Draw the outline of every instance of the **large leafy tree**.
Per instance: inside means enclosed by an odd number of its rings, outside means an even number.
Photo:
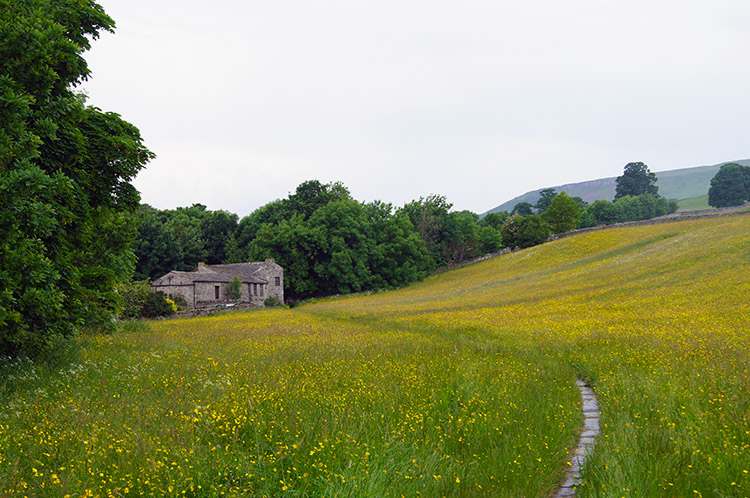
[[[626,165],[624,169],[623,175],[616,178],[616,187],[615,200],[625,196],[637,196],[643,194],[647,194],[658,195],[658,187],[656,186],[657,178],[655,174],[649,171],[648,167],[643,162],[631,162]]]
[[[412,201],[404,205],[399,211],[407,216],[429,251],[434,254],[436,261],[439,260],[440,245],[442,240],[441,231],[449,214],[452,204],[448,202],[445,196],[433,194],[427,197]]]
[[[497,250],[500,245],[500,236],[499,229],[487,223],[480,225],[479,216],[469,211],[450,211],[452,204],[447,201],[445,196],[439,195],[430,196],[409,202],[398,211],[409,219],[430,253],[433,261],[433,267],[459,262],[479,255]],[[493,216],[488,220],[498,224],[502,224]]]
[[[542,215],[544,219],[549,225],[553,234],[561,233],[573,230],[577,226],[581,216],[581,209],[578,203],[564,192],[559,193],[561,194],[556,195]]]
[[[746,200],[750,200],[750,168],[736,163],[724,164],[710,182],[710,187],[708,193],[708,202],[710,206],[717,207],[726,207],[735,206],[743,204]]]
[[[131,244],[135,231],[128,218],[138,205],[139,195],[129,182],[153,155],[144,147],[138,130],[119,116],[86,105],[84,98],[74,87],[90,75],[82,55],[101,31],[113,31],[114,23],[95,2],[88,0],[0,0],[0,354],[32,353],[43,349],[57,338],[72,333],[79,326],[109,323],[118,301],[114,286],[132,272],[134,260]]]
[[[234,237],[234,233],[237,228],[238,220],[237,215],[223,210],[211,212],[202,222],[202,237],[205,242],[205,246],[207,254],[205,262],[209,264],[219,264],[227,260],[227,254],[226,247],[230,237]]]
[[[554,188],[547,188],[540,191],[540,196],[535,205],[534,206],[538,214],[542,214],[549,208],[552,203],[553,199],[558,195]]]
[[[528,202],[520,202],[515,205],[510,213],[511,215],[516,214],[520,216],[526,216],[534,214],[533,207],[535,206]]]
[[[541,215],[535,214],[524,216],[513,214],[506,221],[501,230],[503,243],[506,247],[515,248],[528,248],[542,243],[546,241],[550,234],[550,228],[548,224]]]
[[[274,258],[285,270],[286,294],[293,300],[325,295],[350,293],[373,289],[397,287],[425,277],[431,263],[429,255],[421,239],[404,213],[394,212],[391,205],[378,202],[365,204],[349,199],[335,199],[317,208],[306,220],[304,212],[297,212],[291,218],[274,224],[264,222],[250,245],[251,259]]]

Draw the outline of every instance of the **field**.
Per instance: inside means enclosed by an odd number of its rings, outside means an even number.
[[[708,193],[703,195],[689,198],[678,201],[679,209],[686,210],[694,210],[711,209],[711,207],[708,203]]]
[[[101,496],[544,497],[552,494],[564,473],[582,421],[575,378],[587,379],[597,392],[602,412],[602,431],[578,496],[750,497],[750,216],[741,215],[599,231],[563,239],[439,275],[399,291],[328,299],[288,310],[262,310],[204,318],[130,324],[120,334],[86,337],[49,367],[22,363],[4,366],[0,397],[0,496]]]

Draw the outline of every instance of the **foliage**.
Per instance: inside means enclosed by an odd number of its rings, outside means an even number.
[[[228,296],[230,300],[237,300],[241,299],[241,288],[242,284],[239,278],[235,274],[232,278],[228,285]]]
[[[581,215],[577,226],[575,227],[578,229],[593,227],[597,225],[597,221],[596,218],[591,210],[589,204],[581,209]]]
[[[620,222],[622,219],[622,214],[615,205],[614,203],[604,200],[596,200],[591,204],[587,210],[594,218],[597,224],[612,224]]]
[[[176,311],[180,308],[184,309],[186,305],[184,297],[178,293],[174,299],[168,298],[162,291],[154,292],[150,286],[148,280],[138,281],[133,280],[119,285],[117,290],[123,301],[123,305],[119,314],[120,318],[127,319],[150,318],[168,315]]]
[[[409,218],[431,255],[433,268],[466,260],[499,249],[501,238],[499,234],[499,228],[505,215],[490,213],[488,221],[481,223],[477,214],[467,211],[450,211],[451,205],[444,196],[432,195],[409,203],[399,210]]]
[[[209,212],[207,216],[202,219],[202,238],[205,244],[207,254],[205,263],[209,264],[219,264],[227,260],[227,243],[233,235],[237,227],[237,215],[220,209],[219,211]],[[236,258],[236,254],[232,254],[233,259]]]
[[[133,262],[131,244],[135,233],[127,216],[138,204],[138,194],[129,182],[153,155],[143,146],[138,130],[118,116],[86,105],[84,97],[72,88],[90,75],[82,55],[101,31],[112,31],[114,24],[98,4],[89,1],[72,3],[29,0],[23,2],[0,0],[0,179],[0,354],[37,353],[58,336],[69,335],[82,325],[94,327],[109,324],[119,304],[115,286],[131,274]]]
[[[118,287],[118,292],[122,298],[123,304],[120,314],[120,318],[131,319],[139,318],[143,316],[142,311],[152,291],[151,290],[148,280],[139,281],[134,280],[122,283]]]
[[[236,239],[240,248],[249,247],[250,243],[255,239],[263,224],[275,225],[285,220],[289,220],[296,215],[300,215],[304,219],[309,218],[315,210],[333,201],[342,200],[352,200],[347,188],[339,182],[323,184],[317,180],[308,180],[299,185],[293,193],[286,199],[279,199],[262,206],[249,215],[241,219],[236,230]]]
[[[537,214],[542,214],[551,206],[553,199],[555,199],[558,194],[554,188],[547,188],[540,191],[540,196],[534,207],[535,207]]]
[[[638,196],[642,194],[650,194],[658,197],[658,188],[656,185],[657,179],[655,174],[649,171],[648,167],[643,162],[631,162],[625,166],[623,175],[616,178],[616,187],[615,200],[625,196]]]
[[[479,228],[478,243],[478,254],[486,254],[493,253],[499,250],[503,247],[503,243],[501,229],[497,229],[489,226],[483,226]]]
[[[288,198],[272,201],[237,222],[237,216],[223,211],[212,212],[197,203],[191,207],[160,211],[143,205],[138,213],[139,235],[136,247],[136,278],[155,279],[172,270],[193,270],[199,261],[228,263],[274,258],[285,270],[285,293],[293,301],[311,297],[397,287],[421,279],[439,266],[459,262],[502,248],[500,228],[508,213],[488,215],[484,221],[470,211],[451,211],[451,205],[444,196],[433,195],[410,202],[395,211],[391,205],[378,202],[360,203],[352,199],[347,188],[340,183],[323,184],[316,180],[302,182]]]
[[[503,243],[506,247],[515,248],[527,248],[545,242],[551,233],[549,225],[541,215],[535,214],[524,216],[520,216],[515,214],[510,216],[504,225],[501,231]]]
[[[222,263],[225,264],[238,263],[242,263],[247,261],[247,256],[245,255],[245,251],[242,250],[236,240],[234,233],[229,233],[226,242],[224,250],[225,254],[225,258]]]
[[[480,220],[480,226],[488,226],[496,230],[500,230],[503,224],[507,219],[511,215],[506,211],[502,211],[498,212],[494,212],[488,213]]]
[[[527,202],[520,202],[515,205],[510,213],[511,215],[516,214],[520,216],[526,216],[534,214],[533,207],[534,207],[531,203]]]
[[[135,277],[141,279],[155,279],[173,270],[188,271],[194,269],[199,262],[206,262],[209,255],[206,246],[206,235],[203,230],[212,227],[210,220],[214,214],[201,204],[194,204],[189,207],[172,210],[158,210],[146,205],[140,206],[137,215],[139,230],[135,245],[136,263]],[[225,246],[218,250],[222,253],[227,250]]]
[[[293,300],[316,296],[355,292],[379,288],[394,288],[425,277],[431,262],[423,245],[406,217],[398,213],[394,214],[391,205],[379,203],[364,204],[343,198],[318,207],[307,220],[302,212],[297,213],[289,220],[283,220],[276,224],[264,224],[249,247],[252,259],[274,258],[284,269],[287,295]]]
[[[708,195],[708,204],[713,207],[724,207],[737,206],[742,204],[746,201],[750,200],[750,167],[732,163],[723,165],[711,180]]]
[[[153,291],[149,293],[141,311],[141,315],[146,318],[153,318],[167,316],[174,313],[176,309],[174,301],[167,299],[166,295],[161,291]]]
[[[184,253],[172,226],[166,224],[161,213],[149,206],[140,206],[136,217],[138,225],[138,236],[134,247],[136,258],[135,279],[150,279],[159,277],[174,269],[179,268],[184,258]]]
[[[171,310],[172,313],[177,312],[178,309],[176,304],[175,301],[169,298],[166,298],[165,301],[169,306]]]
[[[655,196],[651,194],[642,194],[634,197],[627,196],[617,199],[614,203],[602,200],[598,200],[584,208],[583,216],[588,217],[589,226],[644,220],[673,213],[677,210],[677,203],[660,196]]]
[[[577,227],[581,217],[581,210],[578,203],[564,192],[562,192],[553,198],[549,205],[543,212],[542,217],[550,226],[552,233],[556,234],[570,231]]]
[[[265,307],[278,307],[283,306],[283,302],[276,296],[269,296],[269,297],[265,299],[264,304]]]
[[[399,211],[407,216],[427,248],[434,257],[436,266],[441,263],[440,259],[441,231],[452,206],[447,200],[445,196],[437,195],[431,195],[426,198],[421,198],[406,204]]]
[[[176,293],[177,294],[173,294],[172,299],[175,304],[177,308],[177,310],[184,310],[188,308],[188,305],[186,299],[182,294]]]

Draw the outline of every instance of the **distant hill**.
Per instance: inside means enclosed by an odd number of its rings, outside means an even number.
[[[682,200],[706,195],[710,185],[710,181],[722,165],[732,162],[750,166],[750,159],[734,161],[729,161],[710,166],[704,166],[656,172],[659,194],[670,199]],[[596,200],[613,200],[615,193],[615,177],[611,177],[575,183],[553,186],[559,192],[564,192],[573,197],[580,197],[585,201],[590,203]],[[543,188],[525,193],[489,210],[484,214],[501,211],[511,211],[516,204],[522,202],[536,203]]]

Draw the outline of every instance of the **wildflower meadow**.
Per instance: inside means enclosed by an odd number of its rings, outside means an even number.
[[[597,392],[603,430],[583,472],[582,497],[665,496],[750,497],[750,216],[739,215],[647,226],[616,228],[573,236],[441,274],[401,290],[321,300],[294,308],[230,312],[211,317],[128,323],[117,334],[79,337],[48,364],[4,363],[0,385],[0,497],[166,496],[345,497],[547,497],[553,494],[565,474],[583,422],[576,378],[586,379]]]

